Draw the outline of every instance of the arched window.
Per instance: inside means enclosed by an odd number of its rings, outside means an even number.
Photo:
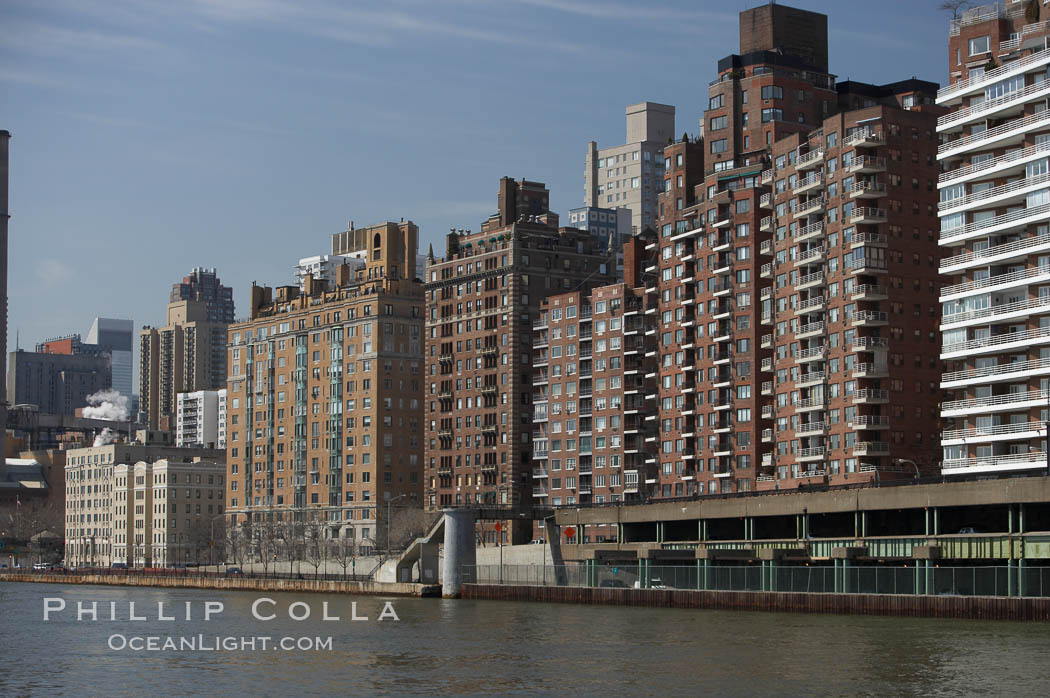
[[[381,239],[381,235],[377,232],[374,237],[373,244],[373,261],[380,259]]]

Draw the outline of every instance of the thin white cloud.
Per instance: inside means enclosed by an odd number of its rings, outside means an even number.
[[[74,268],[63,261],[55,258],[45,258],[38,261],[35,268],[36,278],[41,285],[47,288],[55,288],[64,286],[73,280],[75,276],[75,272]]]
[[[736,21],[736,14],[716,11],[685,11],[664,7],[659,7],[650,2],[639,2],[631,4],[620,4],[608,2],[589,2],[585,0],[518,0],[519,3],[597,19],[643,21],[659,22],[675,20],[700,21]]]
[[[92,30],[75,29],[58,25],[32,21],[8,19],[5,23],[4,37],[0,43],[0,47],[20,53],[55,54],[74,52],[119,52],[153,50],[161,49],[161,44],[151,39],[133,35]]]

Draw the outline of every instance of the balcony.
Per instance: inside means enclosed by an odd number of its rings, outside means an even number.
[[[855,174],[872,174],[884,172],[886,169],[886,160],[882,157],[859,156],[853,158],[851,162],[844,168],[848,173]]]
[[[767,404],[762,406],[761,413],[762,418],[767,419],[772,419],[775,415],[776,410],[774,405]]]
[[[773,240],[766,240],[761,242],[759,248],[760,254],[769,256],[773,254]]]
[[[938,179],[939,185],[964,182],[979,178],[985,179],[995,175],[1019,174],[1025,172],[1025,165],[1032,160],[1044,157],[1050,150],[1050,142],[1034,145],[970,165],[965,166],[940,174]]]
[[[1026,177],[1005,184],[953,199],[939,202],[939,211],[941,215],[977,208],[987,209],[993,207],[1000,208],[1023,203],[1026,199],[1028,194],[1047,187],[1050,182],[1050,172],[1038,175]]]
[[[961,131],[964,124],[993,119],[1000,119],[1021,113],[1027,102],[1043,99],[1050,93],[1050,82],[1044,81],[1034,83],[992,99],[987,99],[977,104],[955,110],[943,115],[937,119],[937,131],[942,133]]]
[[[885,209],[877,208],[858,207],[853,210],[849,220],[853,224],[875,224],[884,223],[888,220]]]
[[[868,245],[876,247],[887,247],[887,236],[881,233],[863,232],[855,232],[845,239],[851,245],[851,249],[856,249],[864,245]]]
[[[811,215],[822,214],[828,201],[823,197],[815,197],[804,201],[800,200],[793,205],[792,210],[796,219]]]
[[[796,411],[800,413],[825,409],[827,404],[826,399],[822,396],[820,397],[810,398],[799,400],[795,405]]]
[[[1025,37],[1035,34],[1044,34],[1050,31],[1050,20],[1027,25],[1009,39],[999,43],[999,52],[1000,56],[1016,50],[1022,46],[1034,41],[1036,46],[1041,45],[1042,41],[1042,37],[1038,37],[1026,40]]]
[[[1009,146],[1023,143],[1024,139],[1028,133],[1046,127],[1050,122],[1050,111],[1045,110],[1041,112],[1036,112],[1024,117],[1012,120],[991,129],[961,137],[941,144],[938,148],[938,159],[945,159],[962,156],[969,152]]]
[[[1050,265],[1044,266],[1029,267],[1013,272],[1001,274],[942,288],[940,294],[940,302],[944,302],[965,296],[977,291],[990,292],[997,292],[1020,286],[1025,286],[1043,283],[1050,280]]]
[[[880,311],[860,310],[847,314],[847,318],[854,327],[871,326],[884,326],[888,324],[888,316],[886,312]]]
[[[548,478],[548,472],[545,467],[534,467],[532,473],[532,477],[535,479]]]
[[[760,183],[764,185],[769,184],[773,181],[775,174],[775,168],[770,168],[763,171],[760,175]]]
[[[797,388],[811,387],[822,383],[826,381],[826,373],[823,371],[814,371],[809,373],[801,374],[796,383]]]
[[[884,363],[860,363],[855,365],[852,371],[852,377],[857,378],[877,378],[888,377],[888,365]]]
[[[796,361],[800,363],[823,360],[826,356],[827,350],[825,346],[797,350],[795,356]]]
[[[884,441],[870,441],[868,442],[856,442],[853,448],[853,454],[856,456],[887,456],[890,452],[888,443]]]
[[[849,260],[846,265],[847,271],[851,274],[866,274],[887,273],[887,268],[885,259],[869,256],[855,257]]]
[[[1002,472],[1008,472],[1047,468],[1047,456],[1041,451],[1033,451],[1022,454],[1010,454],[995,456],[985,456],[946,460],[942,462],[942,475],[959,475]]]
[[[799,301],[798,305],[796,308],[796,314],[803,314],[823,311],[825,308],[826,298],[822,295]]]
[[[762,265],[760,269],[760,277],[768,279],[772,278],[775,267],[774,262],[770,262]]]
[[[849,189],[848,193],[851,198],[864,199],[873,199],[880,198],[886,195],[886,188],[885,184],[877,182],[857,182],[854,186]]]
[[[886,338],[882,337],[869,337],[856,337],[850,344],[850,350],[854,352],[883,351],[888,349],[888,342]]]
[[[863,284],[856,285],[850,293],[850,300],[861,301],[868,300],[872,301],[879,300],[884,300],[888,298],[888,290],[886,286],[880,285]]]
[[[772,232],[776,220],[774,216],[766,216],[761,219],[760,224],[760,232]]]
[[[884,389],[860,389],[853,392],[852,399],[854,404],[884,404],[889,402],[889,392]]]
[[[774,324],[775,320],[773,314],[769,312],[763,312],[760,318],[760,323],[764,325],[770,325]]]
[[[965,93],[982,91],[988,86],[1008,77],[1038,68],[1050,62],[1050,48],[1029,55],[1015,61],[1007,62],[998,67],[967,79],[961,80],[939,89],[935,102],[940,105],[947,105],[958,102]],[[996,5],[990,7],[986,20],[980,20],[983,15],[977,14],[970,23],[995,19],[1006,8]],[[959,35],[959,28],[964,20],[953,20],[952,35]],[[1012,8],[1023,12],[1023,7]]]
[[[774,343],[774,337],[772,333],[762,335],[760,342],[761,348],[772,348]]]
[[[988,367],[968,369],[942,374],[941,381],[941,388],[956,388],[976,382],[985,383],[1012,382],[1037,376],[1050,374],[1050,359],[1037,359],[1033,360],[1010,362]]]
[[[821,321],[801,325],[796,333],[796,339],[803,339],[818,336],[823,336],[826,332],[826,327],[825,322]]]
[[[941,403],[941,417],[960,416],[984,413],[1021,410],[1033,407],[1042,407],[1047,404],[1048,392],[1041,390],[1011,393],[992,396],[951,401]]]
[[[1011,350],[1022,349],[1034,344],[1045,344],[1050,342],[1050,326],[1023,331],[1002,333],[991,337],[971,340],[946,345],[942,347],[941,359],[957,358],[975,353],[999,353]]]
[[[1014,260],[1021,260],[1033,253],[1050,251],[1050,233],[1027,237],[1010,242],[985,248],[977,251],[969,251],[941,260],[940,265],[940,272],[946,274],[957,272],[973,266],[981,266],[997,264]]]
[[[821,221],[800,227],[795,230],[792,238],[797,242],[802,242],[823,236],[824,232],[824,223]]]
[[[761,441],[764,443],[770,443],[774,441],[774,429],[764,429],[761,433]]]
[[[536,486],[533,489],[533,497],[536,498],[543,497],[547,497],[549,493],[547,489],[548,488]]]
[[[760,197],[759,208],[770,209],[773,207],[773,198],[774,198],[772,193],[765,193]]]
[[[815,168],[820,166],[824,159],[824,149],[816,149],[798,157],[795,166],[799,172]]]
[[[890,417],[881,415],[857,415],[848,421],[848,427],[855,429],[880,430],[888,429],[890,425]]]
[[[990,322],[997,323],[1012,319],[1023,319],[1031,315],[1043,314],[1050,312],[1050,297],[1031,297],[1024,300],[1011,303],[1002,303],[979,309],[948,314],[943,314],[941,328],[942,330],[965,326],[972,323],[986,324]]]
[[[761,362],[761,371],[770,372],[774,370],[773,358],[764,358]]]
[[[802,290],[825,286],[825,276],[823,270],[809,274],[800,277],[795,287],[798,290]]]
[[[823,460],[825,455],[825,449],[822,445],[817,447],[805,448],[799,450],[797,454],[797,462],[808,462],[820,460]]]
[[[797,195],[821,189],[824,187],[824,180],[823,173],[818,171],[803,179],[799,179],[792,191],[793,195]]]
[[[1002,424],[993,426],[969,428],[954,430],[946,430],[941,433],[941,445],[959,445],[977,443],[987,443],[1001,441],[1027,440],[1046,437],[1045,423],[1036,421],[1029,422]]]
[[[843,139],[842,143],[844,147],[874,147],[882,145],[885,142],[882,134],[868,127],[858,129]]]
[[[775,382],[771,380],[769,381],[764,381],[761,385],[761,395],[770,395],[774,394],[775,388]]]
[[[796,436],[799,437],[821,435],[825,433],[827,428],[824,421],[811,421],[807,422],[801,423],[795,432]]]
[[[803,266],[809,264],[819,264],[825,261],[827,254],[827,249],[822,246],[818,246],[800,252],[795,262],[795,266]]]
[[[960,244],[970,239],[995,234],[1001,235],[1019,231],[1031,224],[1045,221],[1050,215],[1050,204],[1042,204],[1033,207],[1021,209],[980,221],[967,224],[941,231],[940,235],[939,244],[952,246]]]

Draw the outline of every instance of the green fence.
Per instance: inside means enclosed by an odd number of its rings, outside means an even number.
[[[482,584],[624,588],[879,594],[911,594],[983,596],[1050,596],[1050,567],[991,566],[969,567],[924,565],[888,566],[811,565],[807,566],[748,565],[733,566],[697,564],[676,566],[583,564],[567,565],[485,565],[464,567],[464,581]]]

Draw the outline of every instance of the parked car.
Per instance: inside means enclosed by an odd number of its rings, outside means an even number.
[[[49,570],[53,569],[54,565],[50,563],[45,563],[41,562],[33,565],[33,570]]]
[[[128,569],[128,567],[126,563],[115,562],[111,564],[111,569]]]
[[[225,572],[227,576],[239,576],[243,575],[242,570],[237,567],[228,567]]]
[[[599,587],[610,588],[628,588],[626,583],[621,580],[617,579],[605,579],[600,582]]]

